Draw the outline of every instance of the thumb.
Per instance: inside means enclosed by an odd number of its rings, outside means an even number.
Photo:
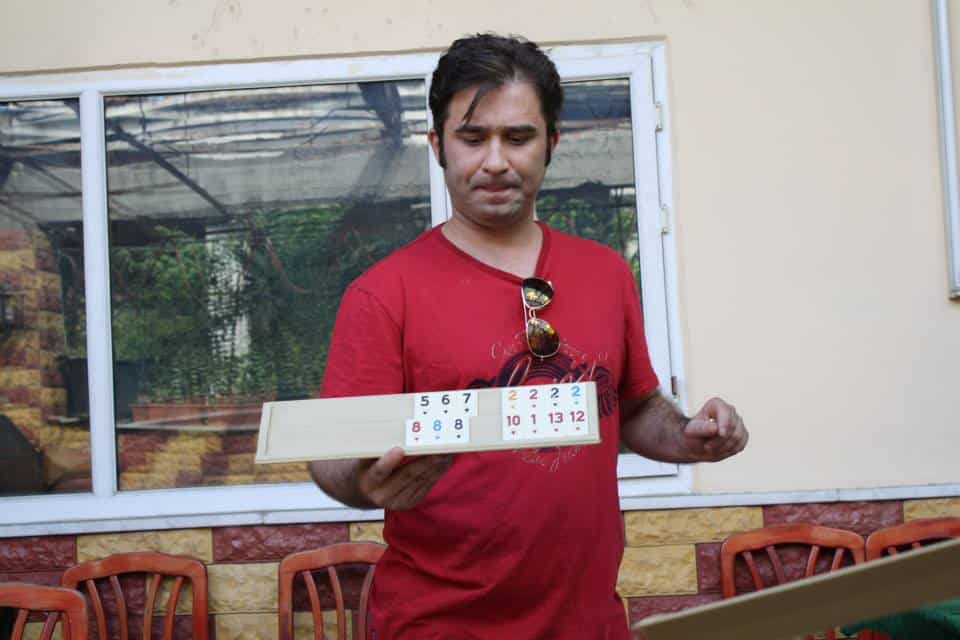
[[[707,418],[696,416],[688,421],[683,430],[684,434],[689,437],[702,438],[710,438],[718,435],[718,424],[711,418]]]
[[[366,469],[365,474],[370,482],[374,485],[378,485],[384,482],[402,462],[405,454],[402,448],[398,447],[393,447],[385,454]]]

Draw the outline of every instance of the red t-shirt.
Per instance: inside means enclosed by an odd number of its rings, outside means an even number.
[[[617,493],[616,464],[619,439],[619,399],[647,394],[658,386],[647,352],[636,284],[628,265],[612,249],[541,226],[544,238],[535,274],[552,282],[556,297],[538,316],[553,324],[561,339],[561,352],[543,361],[530,355],[525,342],[519,278],[481,263],[452,245],[436,227],[374,266],[348,287],[338,312],[321,395],[327,397],[405,393],[588,380],[597,381],[602,444],[460,454],[416,509],[385,513],[384,536],[389,546],[377,568],[371,599],[371,636],[377,640],[489,638],[571,640],[629,638],[624,608],[614,589],[625,540]]]

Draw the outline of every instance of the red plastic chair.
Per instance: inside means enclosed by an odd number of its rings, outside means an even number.
[[[131,552],[115,554],[99,560],[90,561],[70,567],[62,576],[62,586],[77,589],[82,583],[91,602],[97,625],[99,640],[106,640],[108,636],[107,613],[102,595],[111,594],[114,604],[111,612],[117,620],[121,640],[129,640],[130,613],[128,603],[132,594],[126,593],[118,576],[126,574],[146,574],[147,580],[142,623],[142,640],[151,640],[158,596],[163,578],[169,576],[173,579],[163,618],[162,640],[173,639],[177,603],[184,581],[189,580],[192,591],[192,639],[197,640],[208,640],[207,576],[204,564],[192,558],[153,552]],[[111,589],[105,588],[108,582]]]
[[[340,578],[336,565],[367,565],[360,593],[358,606],[354,612],[353,638],[365,640],[369,592],[376,565],[386,548],[381,544],[365,542],[335,544],[317,549],[291,554],[282,559],[279,568],[279,640],[294,640],[294,625],[293,614],[295,577],[300,576],[305,584],[310,603],[314,629],[314,640],[322,640],[324,636],[320,594],[312,572],[326,570],[333,594],[337,620],[337,640],[347,640],[346,607]]]
[[[87,640],[87,615],[86,604],[81,594],[72,590],[56,587],[43,586],[26,583],[0,583],[0,607],[18,609],[10,640],[22,640],[28,615],[32,612],[46,612],[47,616],[40,636],[40,640],[50,640],[59,621],[61,621],[61,637],[71,640]]]
[[[920,519],[878,530],[869,535],[866,542],[866,560],[877,559],[886,555],[895,555],[906,547],[910,549],[920,548],[925,545],[947,539],[960,537],[960,517],[944,517],[936,518]]]
[[[878,530],[869,535],[866,541],[866,557],[868,561],[914,549],[933,543],[952,538],[960,538],[960,517],[942,517],[916,520]],[[861,640],[889,640],[889,635],[876,631],[860,633]]]
[[[747,567],[755,589],[759,590],[771,586],[814,575],[818,568],[824,568],[826,557],[820,555],[823,549],[833,549],[832,556],[827,571],[837,570],[848,559],[848,564],[862,563],[865,559],[864,539],[859,535],[850,531],[809,524],[781,524],[729,536],[721,547],[721,581],[723,597],[728,598],[736,596],[735,564],[738,556],[742,557]],[[808,548],[805,559],[799,556],[795,559],[803,565],[802,575],[788,576],[786,568],[794,565],[785,557],[789,550],[798,549]],[[764,551],[766,558],[763,568],[754,555],[754,551]],[[826,630],[825,635],[828,640],[836,640],[836,630]],[[814,635],[807,635],[806,639],[812,639]]]

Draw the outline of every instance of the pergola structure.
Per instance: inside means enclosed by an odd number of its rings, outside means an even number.
[[[250,211],[288,210],[332,203],[402,202],[429,208],[427,121],[423,81],[402,81],[107,97],[105,101],[109,205],[111,222],[175,219],[224,223]],[[15,221],[41,227],[77,224],[80,219],[80,141],[76,99],[0,104],[0,210]],[[569,84],[562,124],[562,141],[549,172],[545,191],[566,190],[595,182],[614,189],[633,186],[632,164],[609,160],[630,156],[629,86],[623,81]]]

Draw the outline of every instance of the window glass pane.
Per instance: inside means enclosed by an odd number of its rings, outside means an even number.
[[[639,290],[640,284],[640,256],[635,194],[635,183],[629,79],[618,79],[564,83],[565,101],[560,120],[561,137],[537,203],[538,217],[555,227],[575,235],[595,240],[618,251],[632,267]],[[628,449],[621,444],[620,451],[628,454]]]
[[[82,246],[83,242],[78,99],[0,103],[0,470],[0,495],[15,495],[90,490],[90,459]]]
[[[636,210],[629,79],[616,79],[564,83],[565,100],[560,119],[561,136],[537,203],[538,217],[555,227],[575,235],[592,239],[615,249],[630,263],[639,282],[639,243]]]
[[[105,102],[111,247],[110,251],[120,488],[128,489],[309,480],[305,464],[253,465],[260,404],[265,400],[309,397],[319,388],[336,308],[345,286],[369,265],[430,227],[430,214],[424,83],[420,80],[106,98]]]

